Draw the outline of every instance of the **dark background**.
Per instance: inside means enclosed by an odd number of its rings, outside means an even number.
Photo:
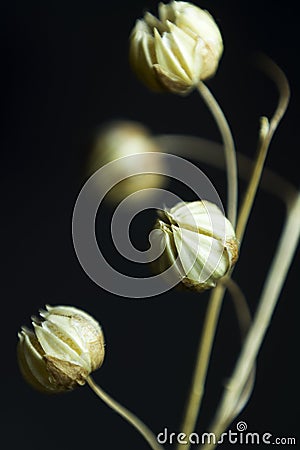
[[[147,8],[156,14],[156,2],[150,1],[28,1],[1,2],[1,106],[2,256],[2,368],[1,372],[2,400],[1,440],[8,442],[10,448],[64,448],[147,449],[147,445],[133,429],[98,400],[88,387],[61,396],[44,396],[31,390],[19,375],[15,354],[18,328],[23,324],[30,325],[30,316],[46,303],[75,305],[86,310],[100,321],[104,329],[107,343],[105,364],[94,376],[101,386],[140,417],[157,433],[166,427],[178,431],[208,297],[171,291],[154,299],[131,300],[118,297],[102,290],[89,279],[80,267],[73,249],[71,234],[72,210],[83,181],[83,169],[96,130],[105,121],[116,118],[132,119],[144,123],[155,133],[190,133],[219,141],[219,134],[210,115],[195,92],[184,99],[176,96],[152,94],[136,80],[128,65],[128,36],[135,21]],[[285,72],[291,84],[292,98],[288,111],[270,149],[266,164],[298,186],[299,116],[298,18],[291,2],[263,1],[255,0],[251,2],[225,1],[204,1],[195,3],[210,11],[218,22],[224,38],[225,50],[218,73],[208,84],[220,102],[230,122],[239,151],[250,156],[255,152],[259,117],[263,114],[270,116],[276,104],[276,92],[271,83],[252,66],[251,57],[254,51],[262,51],[275,60]],[[280,437],[297,436],[298,380],[298,341],[299,256],[290,272],[258,360],[256,387],[250,402],[239,418],[247,422],[249,431],[268,432]],[[266,194],[259,193],[235,276],[246,294],[253,311],[279,234],[284,210],[281,204]],[[229,376],[239,349],[239,335],[231,303],[226,296],[198,430],[203,431],[211,418],[225,380]],[[207,173],[223,189],[223,176],[212,171]],[[149,232],[149,223],[145,224],[145,233]]]

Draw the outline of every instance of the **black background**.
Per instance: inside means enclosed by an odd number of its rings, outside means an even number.
[[[2,440],[9,442],[9,448],[64,448],[147,449],[147,445],[133,429],[98,400],[88,387],[61,396],[43,396],[27,386],[19,374],[15,354],[18,328],[30,322],[30,316],[46,303],[74,305],[86,310],[102,323],[107,341],[105,364],[95,375],[96,381],[123,404],[133,411],[157,433],[167,426],[170,431],[178,430],[208,297],[171,291],[154,299],[131,300],[117,297],[101,289],[88,278],[79,265],[72,246],[71,221],[73,206],[82,184],[84,166],[96,129],[105,121],[116,118],[132,119],[144,123],[155,133],[190,133],[219,141],[219,134],[210,115],[195,92],[186,98],[152,94],[136,80],[128,65],[128,36],[135,21],[147,8],[156,14],[156,3],[152,1],[45,1],[25,1],[1,2],[1,130],[2,259],[3,265],[1,330]],[[263,51],[276,61],[285,72],[291,84],[292,98],[288,111],[270,149],[266,164],[298,186],[299,116],[299,49],[297,15],[291,2],[263,1],[255,0],[251,2],[225,1],[205,1],[196,3],[213,13],[222,31],[225,49],[218,73],[208,84],[220,102],[230,122],[239,151],[250,156],[255,152],[259,118],[263,114],[270,116],[276,104],[276,91],[270,82],[252,66],[251,57],[254,51]],[[297,436],[298,354],[298,256],[290,272],[258,360],[256,387],[250,402],[239,418],[247,422],[249,431],[268,432],[280,436]],[[279,201],[260,193],[250,223],[235,276],[245,292],[254,312],[265,273],[275,248],[284,211]],[[223,383],[230,374],[240,345],[238,331],[230,301],[226,298],[209,373],[208,383],[198,430],[204,430],[212,416]],[[223,176],[207,171],[223,189]]]

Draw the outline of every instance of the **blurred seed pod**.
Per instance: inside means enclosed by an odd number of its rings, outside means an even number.
[[[107,178],[121,180],[111,189],[107,195],[107,200],[115,204],[132,194],[145,189],[154,188],[163,188],[165,181],[165,177],[159,174],[164,172],[164,168],[159,148],[154,142],[148,129],[139,123],[132,121],[114,121],[106,123],[102,126],[92,149],[88,164],[88,175],[92,174],[100,168],[111,162],[119,160],[118,164],[112,166],[107,169]],[[146,191],[140,193],[139,197],[139,201],[144,200],[154,195],[154,192]],[[106,178],[100,176],[97,182],[99,189],[105,188]],[[131,176],[132,170],[139,170],[140,174]]]

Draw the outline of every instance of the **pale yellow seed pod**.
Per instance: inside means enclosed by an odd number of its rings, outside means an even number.
[[[108,175],[111,179],[115,178],[122,180],[109,191],[107,198],[111,203],[117,203],[134,193],[140,191],[139,201],[143,201],[155,194],[154,191],[146,191],[150,188],[162,188],[165,183],[165,178],[158,173],[164,173],[163,159],[160,155],[160,150],[153,140],[149,131],[146,127],[139,123],[134,121],[112,121],[103,125],[96,139],[90,155],[88,170],[89,175],[109,163],[119,160],[119,164],[114,165],[107,168]],[[98,188],[102,188],[103,177],[97,177]],[[137,169],[142,174],[130,176],[132,169]]]
[[[172,266],[172,271],[169,276],[176,277],[182,281],[180,286],[201,291],[215,287],[217,282],[228,273],[235,263],[238,257],[238,243],[232,225],[215,204],[207,201],[181,202],[171,208],[159,213],[160,217],[155,224],[154,244],[160,249],[164,249],[160,257],[152,264],[156,273],[162,273]]]
[[[212,16],[206,11],[190,3],[181,1],[173,1],[166,5],[160,2],[158,10],[159,19],[147,12],[142,19],[137,20],[130,37],[130,48],[129,57],[132,68],[138,77],[146,86],[155,91],[168,91],[179,94],[186,94],[196,86],[200,80],[204,80],[214,75],[216,71],[223,52],[223,43],[221,34],[217,25]]]
[[[52,307],[46,304],[46,310],[40,310],[40,317],[32,319],[33,330],[23,327],[20,333],[17,351],[19,367],[24,378],[31,386],[43,392],[54,393],[71,390],[77,386],[85,384],[88,375],[101,366],[104,359],[104,338],[102,330],[98,322],[85,312],[74,307],[66,306],[58,306]]]

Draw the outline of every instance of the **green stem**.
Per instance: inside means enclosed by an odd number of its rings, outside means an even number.
[[[152,432],[141,420],[127,409],[120,404],[111,397],[98,385],[95,382],[91,376],[87,377],[87,382],[91,388],[101,400],[102,400],[111,408],[121,416],[137,430],[145,439],[153,450],[163,450],[163,448],[158,442],[155,435]]]

